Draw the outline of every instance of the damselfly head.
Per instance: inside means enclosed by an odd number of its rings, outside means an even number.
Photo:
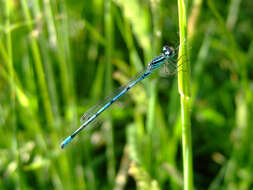
[[[170,58],[174,56],[175,54],[174,48],[166,46],[164,46],[163,49],[163,54],[168,58]]]

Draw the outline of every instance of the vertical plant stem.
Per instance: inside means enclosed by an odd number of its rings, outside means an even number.
[[[201,6],[203,2],[203,0],[194,0],[193,2],[193,6],[191,12],[189,16],[188,29],[188,38],[190,42],[192,38],[195,33],[196,28],[197,29],[196,25],[199,19],[201,8]]]
[[[13,153],[15,158],[15,161],[18,167],[17,166],[18,173],[15,177],[17,181],[18,186],[20,189],[19,161],[18,143],[17,136],[16,122],[15,103],[16,97],[14,77],[14,70],[12,52],[12,40],[10,26],[11,26],[10,19],[10,11],[11,3],[10,1],[6,1],[6,22],[7,34],[6,32],[7,49],[8,59],[7,64],[10,80],[14,82],[10,82],[10,103],[11,117],[11,121],[13,137],[11,147]]]
[[[113,46],[113,33],[112,12],[112,4],[111,0],[107,1],[105,1],[105,28],[106,44],[107,44],[105,49],[106,57],[106,86],[106,94],[109,94],[112,90],[112,63],[111,65]],[[107,145],[106,150],[108,165],[107,173],[108,175],[108,179],[111,186],[113,186],[114,181],[115,177],[115,164],[114,149],[113,136],[113,132],[111,119],[111,115],[112,114],[108,113],[108,121],[105,126],[106,130],[106,141]]]
[[[151,3],[151,9],[153,17],[153,22],[154,26],[153,33],[153,40],[152,45],[153,43],[153,49],[148,50],[151,52],[152,52],[152,57],[156,55],[160,52],[161,44],[161,32],[162,30],[160,8],[160,2],[156,1],[150,1]],[[150,134],[152,138],[152,132],[154,126],[155,120],[155,110],[157,98],[157,87],[156,89],[157,83],[157,79],[154,79],[150,81],[149,86],[150,94],[149,105],[147,121],[147,128],[148,134]],[[149,55],[151,54],[147,52],[146,54]],[[148,57],[148,60],[150,60],[150,57],[146,56]]]
[[[56,32],[54,20],[53,16],[53,12],[50,1],[43,1],[44,9],[43,9],[45,17],[44,19],[47,27],[46,26],[48,33],[49,34],[45,35],[45,32],[42,33],[41,38],[41,53],[44,58],[45,72],[46,76],[48,79],[48,83],[49,95],[51,99],[52,106],[52,110],[54,115],[54,120],[57,121],[60,119],[59,106],[59,95],[57,91],[56,84],[56,79],[53,73],[54,69],[50,57],[51,59],[50,54],[47,47],[49,43],[51,44],[56,41]],[[38,7],[39,11],[35,12],[37,18],[41,12],[41,11]],[[48,35],[48,39],[47,41],[47,36]],[[65,99],[63,100],[67,102]]]
[[[182,134],[183,156],[184,179],[184,190],[193,190],[193,173],[192,156],[191,133],[191,123],[190,102],[191,98],[190,93],[190,68],[187,49],[187,15],[186,10],[187,6],[185,0],[178,0],[179,29],[180,37],[179,59],[178,63],[180,72],[178,72],[178,79],[179,91],[181,98],[181,112]]]
[[[31,35],[31,47],[34,58],[34,62],[37,76],[38,76],[38,81],[41,94],[47,122],[47,124],[51,125],[53,122],[53,115],[51,107],[51,100],[50,102],[48,91],[46,82],[45,77],[42,61],[40,53],[39,46],[34,35]],[[24,10],[25,17],[27,21],[30,32],[32,32],[34,29],[32,22],[32,16],[31,16],[28,4],[28,2],[24,0],[22,0],[23,12]]]
[[[74,87],[73,76],[73,67],[71,59],[71,45],[69,42],[69,30],[70,32],[68,21],[68,12],[66,6],[66,1],[62,0],[58,2],[60,2],[60,13],[65,16],[62,19],[54,21],[54,25],[52,22],[52,27],[56,27],[54,29],[56,33],[56,43],[58,48],[58,52],[59,68],[61,72],[60,76],[61,78],[61,84],[64,95],[64,99],[66,103],[66,108],[65,112],[66,118],[70,121],[71,121],[75,118],[77,114],[76,111],[76,107],[74,91],[75,85]],[[52,17],[55,17],[56,15],[52,12]],[[54,5],[49,5],[51,7]],[[53,4],[53,0],[52,3]]]

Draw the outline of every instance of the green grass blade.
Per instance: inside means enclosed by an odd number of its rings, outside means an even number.
[[[179,91],[181,98],[181,113],[182,135],[183,152],[184,184],[184,190],[193,190],[193,173],[192,156],[191,133],[191,122],[190,103],[191,99],[190,90],[190,68],[188,55],[187,48],[187,15],[186,8],[187,10],[187,5],[185,0],[178,0],[178,5],[179,27],[180,41],[179,58],[178,65],[180,66],[179,68],[178,77]]]
[[[51,107],[51,103],[49,98],[47,86],[45,78],[44,70],[43,68],[42,61],[40,53],[39,46],[34,35],[32,33],[31,37],[31,47],[34,58],[34,62],[37,76],[38,76],[39,89],[40,89],[42,97],[44,109],[46,117],[47,122],[50,126],[53,122],[53,116]],[[28,6],[28,2],[24,0],[22,0],[22,5],[26,20],[27,20],[29,29],[31,33],[33,32],[34,28],[32,23],[32,19],[30,11]]]
[[[106,43],[107,45],[105,50],[106,72],[106,76],[105,80],[106,90],[105,94],[109,94],[112,90],[112,66],[111,61],[112,63],[113,49],[113,37],[114,33],[113,29],[112,10],[112,1],[110,0],[109,1],[105,1],[105,33]],[[113,186],[116,173],[115,166],[114,145],[114,140],[113,142],[114,137],[112,119],[110,111],[109,110],[108,116],[108,120],[105,124],[106,147],[107,162],[108,166],[107,171],[108,179],[110,186]]]

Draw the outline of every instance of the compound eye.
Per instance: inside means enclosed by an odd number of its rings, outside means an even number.
[[[163,49],[163,53],[167,53],[165,52],[169,51],[169,47],[168,46],[164,46]]]
[[[165,47],[164,45],[163,50],[164,55],[168,56],[168,57],[172,56],[174,51],[173,48],[166,46]]]

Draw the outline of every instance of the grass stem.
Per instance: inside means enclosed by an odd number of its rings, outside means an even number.
[[[106,71],[106,78],[105,80],[106,90],[105,94],[109,94],[112,90],[112,66],[111,61],[112,63],[113,47],[113,30],[112,9],[112,2],[110,1],[106,1],[105,4],[105,31],[106,41],[107,45],[105,51]],[[108,116],[108,123],[107,121],[105,126],[106,146],[106,152],[108,164],[107,175],[108,173],[108,180],[110,184],[110,186],[113,186],[115,178],[115,162],[114,147],[114,143],[113,138],[114,140],[113,126],[112,119],[110,111],[107,116]]]
[[[38,84],[42,98],[44,108],[46,117],[47,124],[48,123],[50,126],[53,122],[53,114],[51,108],[51,103],[50,101],[47,87],[43,65],[38,42],[35,36],[33,35],[31,35],[31,48],[34,59],[34,62],[36,73],[38,77]],[[25,16],[25,18],[27,21],[30,32],[33,33],[34,29],[34,27],[32,23],[32,18],[27,1],[23,0],[22,1],[22,5]]]
[[[178,73],[178,77],[179,91],[181,98],[181,112],[182,134],[183,156],[184,179],[184,190],[193,190],[193,173],[192,156],[191,133],[191,123],[190,102],[191,98],[190,93],[190,69],[187,48],[187,15],[186,10],[187,6],[185,0],[178,0],[179,31],[180,35],[180,42],[179,55],[178,53],[179,58],[178,65],[181,65]]]

